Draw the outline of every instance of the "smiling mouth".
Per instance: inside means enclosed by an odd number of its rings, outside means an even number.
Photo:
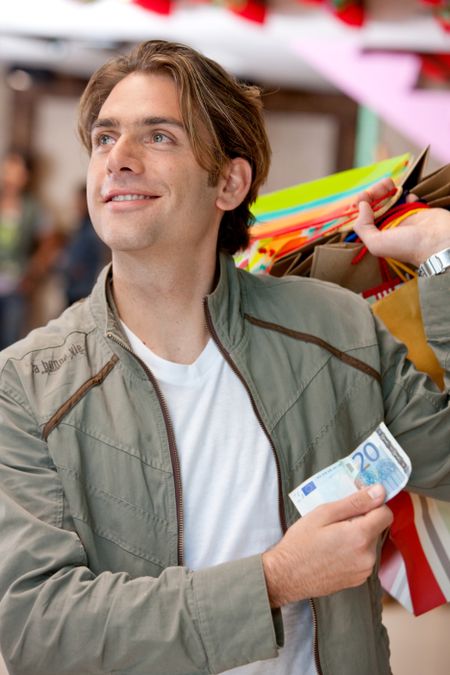
[[[142,200],[150,200],[156,197],[147,195],[140,194],[124,194],[120,195],[115,195],[108,201],[117,202],[131,201]]]

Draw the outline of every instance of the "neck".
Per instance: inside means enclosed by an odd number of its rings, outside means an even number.
[[[134,252],[131,256],[122,252],[113,256],[113,294],[120,318],[153,352],[166,359],[181,363],[193,363],[207,343],[209,336],[205,321],[203,302],[204,298],[214,288],[216,269],[216,255],[204,256],[203,261],[197,256],[194,260],[180,252],[176,260],[152,259],[137,260]]]

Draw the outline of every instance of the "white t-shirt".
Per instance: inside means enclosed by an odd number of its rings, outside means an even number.
[[[134,351],[152,371],[158,382],[170,413],[179,455],[183,490],[184,532],[185,543],[184,558],[186,566],[194,570],[263,552],[282,538],[278,507],[278,488],[275,462],[270,444],[255,415],[245,388],[220,353],[214,341],[210,340],[196,361],[189,365],[179,364],[162,359],[152,352],[123,324],[124,329]],[[300,602],[282,608],[285,642],[278,658],[254,663],[227,671],[236,675],[315,675],[312,647],[312,621],[309,602]]]

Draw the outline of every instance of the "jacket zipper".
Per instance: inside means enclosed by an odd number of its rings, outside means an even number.
[[[142,360],[123,342],[112,333],[108,332],[107,337],[115,342],[133,356],[140,364],[154,388],[161,408],[166,429],[173,472],[176,503],[178,543],[177,541],[178,565],[183,566],[184,530],[182,492],[181,472],[173,428],[166,402],[154,375]],[[222,355],[241,382],[247,392],[257,419],[269,442],[274,458],[276,467],[278,487],[278,502],[280,522],[283,534],[288,530],[282,494],[281,470],[278,456],[275,447],[268,431],[263,421],[247,383],[228,352],[220,340],[214,327],[209,310],[207,298],[204,298],[204,304],[207,327]],[[310,602],[313,622],[313,647],[315,664],[318,675],[322,675],[318,646],[317,616],[314,602],[311,598]]]
[[[107,337],[115,342],[133,356],[140,364],[153,386],[157,396],[162,412],[166,430],[173,473],[176,504],[177,526],[177,562],[180,567],[184,564],[184,521],[183,512],[182,489],[181,473],[173,426],[166,402],[156,379],[151,371],[147,366],[127,345],[116,337],[112,332],[108,332]]]
[[[284,533],[288,530],[283,499],[282,492],[281,470],[278,456],[273,442],[260,414],[250,390],[244,378],[228,352],[221,342],[214,327],[210,313],[207,298],[204,298],[204,304],[207,326],[209,331],[221,353],[248,393],[252,406],[259,423],[265,434],[270,444],[275,461],[278,485],[278,498],[279,514],[282,531]],[[318,645],[317,616],[314,600],[310,599],[310,603],[313,623],[313,648],[315,665],[318,675],[322,675]]]
[[[313,626],[313,650],[315,665],[318,675],[323,675],[320,660],[319,650],[318,643],[318,628],[317,613],[314,600],[312,598],[308,601],[310,602],[312,616]]]

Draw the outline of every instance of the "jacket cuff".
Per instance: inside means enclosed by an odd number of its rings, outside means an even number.
[[[448,309],[448,301],[450,290],[450,270],[442,274],[427,278],[419,278],[419,282],[421,309],[427,335],[431,338],[444,338],[447,340],[450,333],[450,313]]]
[[[257,555],[196,571],[193,575],[193,585],[199,620],[199,626],[206,652],[211,673],[219,673],[232,668],[252,662],[276,657],[278,654],[277,643],[282,644],[283,640],[281,619],[278,614],[275,621],[269,603],[261,556]]]

